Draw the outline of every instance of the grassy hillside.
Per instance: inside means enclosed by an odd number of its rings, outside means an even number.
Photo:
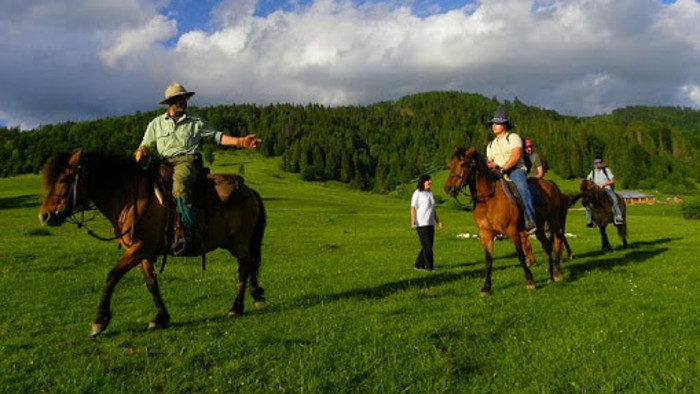
[[[602,254],[597,231],[584,228],[583,211],[572,210],[568,223],[575,260],[564,263],[565,282],[549,285],[540,245],[533,245],[539,262],[533,269],[539,290],[526,292],[523,275],[508,241],[496,243],[493,296],[483,299],[477,295],[482,283],[483,252],[477,240],[457,238],[457,234],[476,231],[470,212],[459,211],[450,200],[437,209],[446,226],[436,234],[436,273],[415,272],[411,267],[419,247],[416,233],[409,227],[408,200],[399,197],[364,193],[335,182],[308,183],[280,170],[280,159],[264,159],[251,152],[218,152],[214,171],[244,171],[246,180],[264,196],[270,220],[264,243],[261,282],[270,306],[255,312],[248,298],[246,315],[231,320],[225,316],[233,301],[235,265],[225,251],[211,252],[206,272],[195,258],[170,259],[159,283],[173,319],[170,329],[152,332],[144,328],[156,312],[139,272],[130,272],[117,287],[113,301],[114,318],[104,336],[91,340],[89,331],[105,275],[121,254],[114,244],[97,241],[71,225],[51,229],[40,228],[36,217],[39,195],[37,175],[0,179],[0,368],[0,386],[6,392],[148,392],[152,391],[221,392],[374,392],[693,391],[700,383],[697,333],[700,323],[700,269],[697,262],[700,223],[682,219],[677,208],[665,205],[629,207],[630,249]],[[90,225],[106,235],[103,221]],[[621,245],[615,233],[610,233],[613,246]],[[445,174],[436,175],[436,185],[441,187]],[[561,187],[572,191],[574,181]]]

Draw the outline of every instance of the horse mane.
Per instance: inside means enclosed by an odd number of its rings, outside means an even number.
[[[609,200],[600,187],[599,187],[592,181],[587,179],[582,181],[580,189],[580,192],[583,199],[588,202],[595,202],[603,206],[605,202],[609,202]]]
[[[136,175],[144,172],[130,156],[123,154],[107,154],[93,151],[81,153],[81,162],[88,166],[91,173],[99,174],[100,178],[114,181],[132,179]],[[73,154],[69,152],[59,152],[49,159],[42,171],[42,185],[45,190],[49,190],[55,183],[60,175],[69,166],[69,161]]]
[[[68,162],[72,154],[69,152],[59,152],[50,158],[42,169],[42,188],[47,191],[55,184],[59,176],[65,169],[68,165]]]
[[[87,152],[82,155],[81,160],[92,170],[97,171],[102,175],[109,177],[122,177],[126,176],[131,177],[135,175],[139,170],[139,166],[130,155],[122,154],[106,154],[98,152]]]
[[[456,148],[453,154],[452,159],[457,159],[461,161],[467,161],[467,154],[470,149],[474,150],[469,160],[468,164],[472,172],[477,176],[482,176],[486,177],[490,181],[496,181],[499,179],[492,170],[488,168],[485,158],[474,148],[466,149],[468,148]]]

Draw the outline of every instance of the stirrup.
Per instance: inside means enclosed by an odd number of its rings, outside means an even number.
[[[188,242],[187,241],[186,237],[175,237],[172,241],[171,246],[171,250],[172,254],[177,256],[183,254],[187,249]]]

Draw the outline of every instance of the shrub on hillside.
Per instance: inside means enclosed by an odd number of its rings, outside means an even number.
[[[682,215],[686,219],[700,219],[700,199],[694,199],[684,202],[681,206]]]

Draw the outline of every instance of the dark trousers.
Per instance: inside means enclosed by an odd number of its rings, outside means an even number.
[[[434,268],[433,248],[434,240],[435,228],[432,224],[428,226],[422,226],[416,228],[422,248],[418,255],[414,264],[415,268],[433,270]]]

